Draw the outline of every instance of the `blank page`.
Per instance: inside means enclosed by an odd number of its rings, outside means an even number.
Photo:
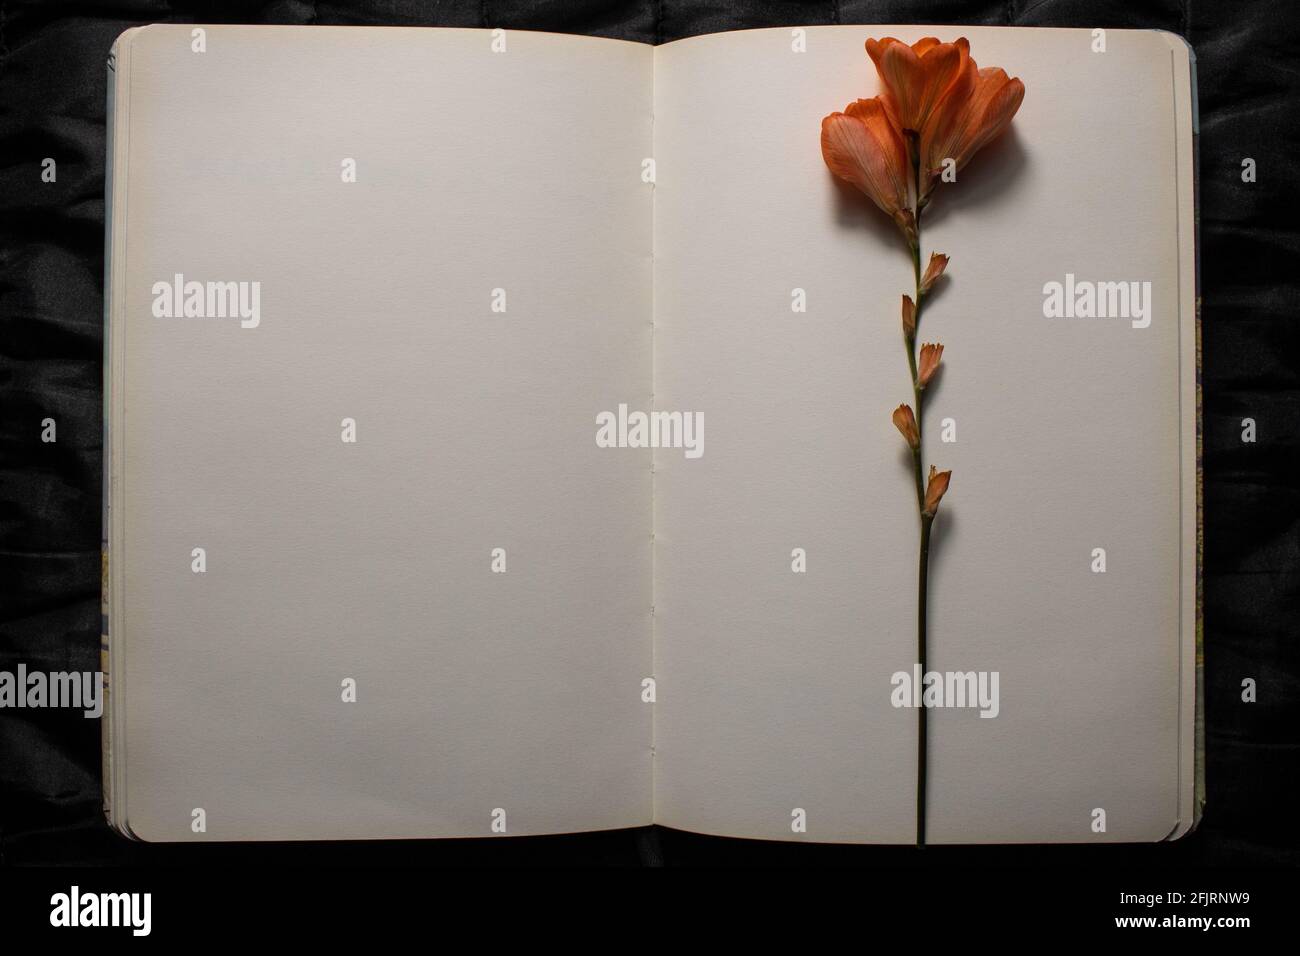
[[[205,52],[195,52],[189,25],[133,31],[118,45],[112,263],[113,515],[115,760],[123,769],[113,814],[129,831],[152,840],[436,837],[576,831],[650,822],[650,718],[639,684],[651,667],[649,452],[597,448],[594,415],[621,400],[646,404],[650,389],[650,187],[641,180],[641,159],[650,155],[651,49],[630,42],[510,32],[499,52],[489,31],[208,27]],[[260,319],[157,317],[154,282],[260,282]],[[193,571],[192,549],[204,548],[206,570]],[[205,832],[192,828],[196,808],[205,811]]]

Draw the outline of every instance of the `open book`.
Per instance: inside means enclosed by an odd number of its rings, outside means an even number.
[[[917,515],[910,470],[889,412],[911,394],[897,316],[913,267],[887,220],[828,173],[818,146],[820,118],[878,90],[865,38],[969,37],[973,56],[1023,78],[1028,92],[1014,123],[936,201],[923,241],[959,266],[926,317],[953,357],[925,413],[930,457],[955,473],[933,534],[929,664],[948,694],[929,714],[928,839],[933,842],[1154,841],[1183,835],[1198,819],[1198,431],[1193,70],[1188,46],[1166,33],[1083,30],[852,26],[770,29],[698,37],[661,45],[514,31],[164,26],[128,30],[110,55],[105,410],[105,796],[112,825],[145,840],[369,839],[537,834],[649,825],[760,839],[910,844],[916,838],[917,714],[906,691],[916,661]]]

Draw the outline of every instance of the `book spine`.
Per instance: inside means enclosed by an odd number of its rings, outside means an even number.
[[[102,788],[105,817],[111,822],[113,802],[111,670],[110,638],[111,586],[112,434],[111,318],[113,199],[116,94],[118,43],[114,45],[107,58],[106,148],[105,171],[105,232],[103,356],[103,397],[101,547],[101,627],[100,668],[102,676],[103,710],[101,720]]]
[[[114,224],[125,190],[125,135],[131,39],[141,28],[135,27],[120,35],[107,56],[106,113],[103,369],[103,453],[101,519],[101,632],[100,665],[102,676],[103,713],[101,719],[102,792],[105,817],[111,826],[130,837],[124,821],[125,805],[122,758],[123,741],[120,734],[123,648],[120,631],[121,604],[120,595],[120,540],[114,529],[119,510],[114,500],[120,488],[121,450],[113,442],[113,423],[121,403],[121,332],[119,303],[124,293],[122,248],[126,237],[120,221]],[[119,548],[115,567],[114,550]]]

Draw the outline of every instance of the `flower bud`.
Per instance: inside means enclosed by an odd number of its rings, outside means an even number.
[[[915,450],[919,448],[920,442],[919,433],[913,411],[909,405],[902,404],[893,412],[892,420],[911,448]]]
[[[915,305],[912,299],[907,295],[903,295],[901,311],[902,317],[902,322],[905,338],[909,343],[914,339],[916,331],[916,326]]]
[[[918,375],[918,383],[920,388],[925,388],[938,370],[944,348],[942,344],[934,344],[926,343],[921,346]]]
[[[941,500],[948,489],[951,476],[951,471],[938,472],[932,464],[930,468],[927,487],[925,495],[924,514],[931,516],[936,514]]]
[[[933,252],[921,281],[920,291],[922,295],[929,293],[935,284],[944,272],[949,261],[949,256]]]

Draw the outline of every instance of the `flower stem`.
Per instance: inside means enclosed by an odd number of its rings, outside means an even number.
[[[927,758],[927,709],[924,703],[924,677],[927,665],[927,592],[929,548],[933,516],[922,514],[919,556],[918,629],[918,659],[922,676],[922,696],[921,705],[918,709],[918,764],[916,813],[917,817],[917,846],[925,846]]]
[[[916,331],[911,337],[905,336],[905,343],[914,394],[915,415],[918,439],[918,445],[913,454],[918,511],[923,511],[925,494],[921,442],[923,431],[922,394],[919,381],[916,352]],[[915,299],[915,328],[919,331],[922,308],[920,270],[920,223],[917,219],[917,239],[912,251],[916,276]]]
[[[921,214],[924,206],[920,199],[921,177],[919,144],[913,136],[909,144],[917,193],[914,205],[915,239],[911,246],[915,283],[915,330],[910,338],[905,338],[914,394],[918,443],[913,455],[920,530],[918,581],[918,615],[917,656],[921,674],[921,687],[913,690],[920,693],[918,712],[916,815],[917,847],[925,846],[927,790],[927,710],[924,699],[925,676],[927,668],[927,619],[929,547],[933,515],[926,514],[923,460],[923,391],[920,386],[917,368],[916,346],[923,307],[921,284]]]

